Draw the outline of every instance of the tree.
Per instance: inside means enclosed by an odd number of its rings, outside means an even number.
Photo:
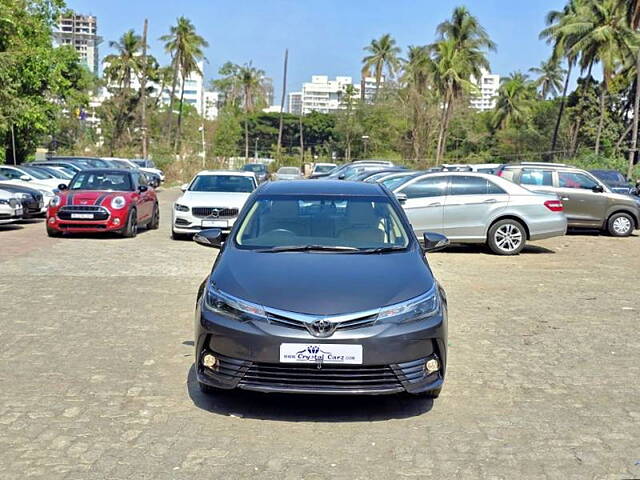
[[[142,46],[142,40],[140,36],[135,34],[134,30],[129,30],[122,35],[119,41],[113,41],[109,42],[110,48],[115,49],[117,53],[106,56],[104,60],[105,66],[104,75],[109,83],[117,85],[120,90],[130,90],[133,77],[138,76],[143,68],[143,61],[141,56]]]
[[[533,67],[529,69],[529,72],[536,74],[538,77],[535,82],[538,89],[539,89],[541,98],[546,99],[550,96],[555,97],[562,91],[564,77],[567,71],[561,67],[559,60],[552,57],[545,61],[541,62],[539,67]]]
[[[379,40],[373,39],[370,44],[363,49],[369,54],[363,58],[362,77],[371,76],[372,70],[376,82],[375,97],[377,98],[382,77],[385,68],[389,77],[393,77],[395,73],[400,67],[400,60],[397,58],[400,52],[400,48],[396,46],[396,41],[392,38],[390,34],[384,34]]]
[[[195,27],[189,19],[182,16],[178,18],[175,26],[171,27],[170,33],[161,37],[160,40],[165,42],[165,51],[171,55],[173,72],[172,88],[168,116],[169,120],[173,112],[173,108],[175,95],[178,79],[181,78],[181,84],[180,105],[176,129],[174,137],[174,144],[175,154],[179,153],[179,144],[184,98],[185,83],[188,76],[193,73],[197,73],[202,74],[198,66],[198,62],[205,59],[203,49],[209,46],[208,42],[202,37],[196,33]]]
[[[493,127],[496,129],[503,129],[513,126],[520,126],[524,124],[527,119],[531,104],[535,97],[535,84],[529,80],[527,76],[520,72],[514,72],[510,76],[503,79],[499,91],[493,118]]]
[[[632,141],[628,159],[627,179],[631,179],[634,166],[634,161],[638,154],[638,132],[640,117],[640,49],[637,50],[636,57],[636,70],[634,108],[634,116],[632,126]],[[631,28],[637,32],[640,27],[640,0],[620,0],[622,6],[626,6],[626,12],[627,20]]]
[[[350,163],[352,156],[352,149],[355,133],[355,117],[358,100],[357,99],[357,92],[353,85],[347,85],[345,88],[341,98],[341,104],[343,109],[338,112],[336,116],[337,123],[336,128],[344,137],[345,160]]]
[[[235,104],[242,107],[244,111],[245,147],[245,160],[249,158],[249,114],[255,111],[256,108],[264,105],[266,96],[265,81],[265,75],[264,71],[253,67],[251,62],[242,66],[228,62],[223,65],[219,71],[222,78],[213,82],[214,86],[223,93],[226,103]]]
[[[451,19],[440,24],[437,28],[439,35],[439,40],[430,47],[436,66],[434,78],[435,86],[442,95],[444,100],[436,153],[436,164],[440,163],[446,149],[446,140],[447,130],[453,107],[453,102],[465,92],[473,91],[475,87],[470,81],[471,78],[480,79],[482,75],[482,70],[489,70],[489,64],[486,55],[486,50],[495,50],[495,45],[477,19],[464,7],[456,7],[453,12]]]

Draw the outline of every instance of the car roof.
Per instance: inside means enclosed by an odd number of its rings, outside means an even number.
[[[306,180],[299,181],[277,182],[269,182],[260,187],[259,193],[262,195],[284,195],[297,194],[320,195],[370,196],[386,197],[387,195],[380,185],[360,182],[321,180],[316,181]]]
[[[77,173],[83,173],[81,174],[90,173],[88,174],[97,173],[120,174],[125,173],[129,174],[133,172],[133,170],[113,168],[89,168],[91,169],[86,169],[79,172]]]
[[[206,175],[208,176],[223,175],[238,176],[251,177],[255,177],[255,174],[252,172],[243,171],[221,170],[205,170],[197,173],[195,176],[202,176]]]

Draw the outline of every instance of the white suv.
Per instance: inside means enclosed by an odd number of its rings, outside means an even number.
[[[239,171],[202,171],[196,175],[190,183],[182,186],[183,195],[174,203],[172,217],[172,238],[181,239],[189,237],[203,229],[210,228],[219,228],[225,233],[229,233],[240,211],[251,194],[259,185],[253,172]]]

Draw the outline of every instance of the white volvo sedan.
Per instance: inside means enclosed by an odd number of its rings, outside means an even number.
[[[528,240],[533,241],[566,234],[567,224],[563,206],[558,196],[535,193],[500,177],[493,175],[469,172],[444,172],[405,177],[407,181],[393,187],[393,191],[402,205],[413,228],[419,237],[427,231],[446,235],[452,243],[486,243],[493,252],[500,255],[515,255],[521,252]]]
[[[241,171],[202,171],[197,174],[190,183],[182,186],[183,194],[175,203],[173,207],[172,230],[172,239],[185,239],[205,228],[220,228],[225,234],[229,233],[248,197],[257,188],[258,184],[254,173]]]

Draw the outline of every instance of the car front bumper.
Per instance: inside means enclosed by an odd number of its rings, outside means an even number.
[[[176,212],[174,209],[172,221],[172,227],[174,232],[180,234],[194,234],[204,229],[211,228],[220,228],[224,234],[228,234],[231,230],[238,217],[229,218],[209,219],[194,216],[191,212]]]
[[[446,309],[428,320],[403,324],[382,323],[358,329],[338,331],[328,338],[317,338],[303,330],[276,325],[267,321],[243,322],[227,318],[201,308],[200,301],[196,313],[196,334],[195,357],[197,378],[199,382],[221,389],[240,389],[264,392],[330,394],[389,394],[402,392],[419,393],[440,388],[444,382],[447,354],[447,318]],[[362,364],[349,364],[281,363],[279,354],[282,343],[299,343],[313,345],[362,345]],[[440,369],[432,374],[425,371],[425,362],[435,357],[440,363]],[[203,366],[203,357],[208,354],[215,356],[218,362],[211,368]]]
[[[106,219],[100,220],[80,220],[62,219],[56,213],[47,212],[47,227],[53,230],[61,232],[70,232],[75,233],[86,232],[90,233],[119,231],[126,227],[128,216],[128,210],[126,208],[116,212],[110,211]]]

